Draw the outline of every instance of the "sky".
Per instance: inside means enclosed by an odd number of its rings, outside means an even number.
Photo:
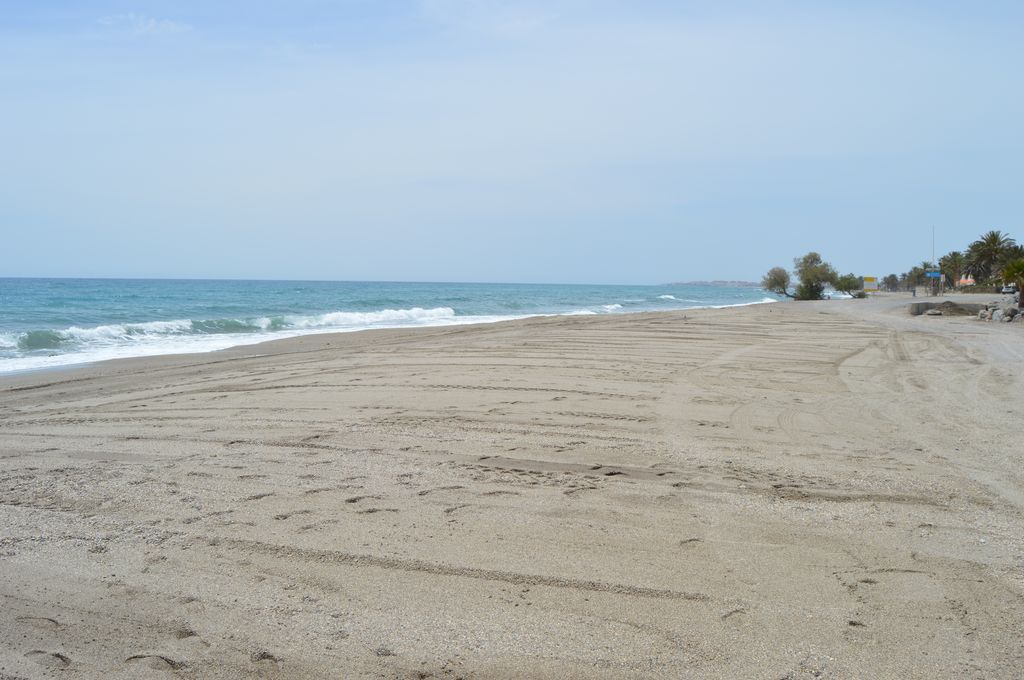
[[[264,2],[81,0],[66,2],[0,0],[0,276],[80,276],[521,282],[640,283],[720,279],[757,280],[771,267],[814,249],[843,272],[883,276],[931,258],[933,228],[937,255],[964,247],[985,230],[1000,229],[1024,241],[1024,2],[742,2],[663,2],[651,0],[300,0]]]

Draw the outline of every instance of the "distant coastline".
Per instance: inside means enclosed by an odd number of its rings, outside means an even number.
[[[741,287],[758,288],[762,287],[759,283],[750,281],[732,280],[715,280],[711,281],[695,281],[673,282],[662,284],[667,286],[678,285],[710,286],[731,287]]]

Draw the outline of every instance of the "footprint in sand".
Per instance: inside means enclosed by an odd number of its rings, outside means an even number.
[[[124,662],[134,665],[140,665],[153,670],[162,670],[167,671],[180,669],[184,664],[162,655],[154,654],[139,654],[128,657]]]
[[[34,627],[44,629],[52,629],[57,628],[61,625],[56,620],[48,617],[23,616],[21,617],[16,617],[15,621]]]
[[[23,655],[27,658],[42,666],[53,668],[65,668],[71,664],[71,660],[66,656],[58,652],[50,652],[42,650],[32,650]]]
[[[300,515],[311,514],[313,511],[306,509],[301,509],[290,512],[282,513],[278,514],[273,517],[274,520],[284,520],[288,519],[293,516]]]
[[[253,652],[250,656],[250,660],[255,664],[263,666],[271,666],[276,667],[282,660],[282,659],[264,650],[260,650]]]
[[[424,496],[429,494],[435,492],[464,489],[466,487],[459,485],[452,485],[448,486],[444,486],[430,489],[425,489],[417,492],[417,495]]]
[[[186,640],[198,642],[208,646],[208,642],[202,641],[197,632],[187,625],[182,624],[174,628],[171,632],[172,637],[176,640],[181,641]]]
[[[375,495],[358,495],[360,496],[355,496],[345,499],[345,503],[351,504],[359,502],[363,500],[370,499],[379,499],[382,497]]]

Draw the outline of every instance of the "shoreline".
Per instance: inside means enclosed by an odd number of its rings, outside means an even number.
[[[945,317],[910,317],[906,297],[664,312],[530,318],[500,323],[309,335],[208,353],[122,359],[51,374],[0,378],[0,603],[11,615],[0,621],[0,668],[14,676],[141,677],[158,669],[189,677],[321,677],[335,673],[391,677],[911,677],[1011,677],[1023,660],[1024,589],[1017,572],[1024,549],[1024,482],[1017,424],[1023,411],[1020,330]]]
[[[725,309],[786,302],[785,300],[776,300],[769,302],[766,295],[765,299],[754,302],[719,305],[706,305],[667,310],[641,310],[624,312],[612,311],[602,314],[594,312],[541,313],[524,315],[514,315],[490,321],[478,321],[399,326],[389,326],[343,330],[313,330],[284,335],[280,337],[259,339],[259,334],[247,334],[251,339],[216,349],[204,349],[191,352],[178,351],[161,353],[143,354],[88,360],[79,362],[4,371],[0,363],[0,383],[4,378],[43,372],[72,370],[104,364],[108,362],[169,356],[183,356],[213,354],[243,347],[252,347],[264,344],[318,335],[337,335],[379,330],[415,330],[420,329],[475,326],[513,322],[536,318],[579,316],[600,316],[610,315],[686,312],[705,309]],[[209,338],[230,337],[230,334],[204,336]]]
[[[382,341],[407,339],[421,333],[430,334],[452,329],[477,330],[485,328],[528,323],[551,319],[576,318],[582,319],[652,315],[673,315],[721,309],[717,307],[695,307],[681,310],[643,311],[601,315],[568,314],[556,315],[541,314],[490,322],[428,326],[359,329],[351,331],[323,331],[236,345],[216,350],[121,357],[97,361],[26,370],[12,373],[0,373],[0,391],[8,380],[17,382],[41,374],[103,373],[109,371],[146,369],[151,366],[162,368],[199,365],[229,360],[311,351],[347,344],[362,345],[361,339],[379,335]],[[345,338],[356,338],[356,342],[344,343]]]

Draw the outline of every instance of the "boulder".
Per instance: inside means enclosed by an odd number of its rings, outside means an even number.
[[[931,316],[939,316],[943,315],[943,311],[939,309],[932,308],[925,311],[924,314]]]
[[[1003,320],[1004,315],[1002,309],[997,309],[992,312],[990,317],[993,322],[999,322]]]

